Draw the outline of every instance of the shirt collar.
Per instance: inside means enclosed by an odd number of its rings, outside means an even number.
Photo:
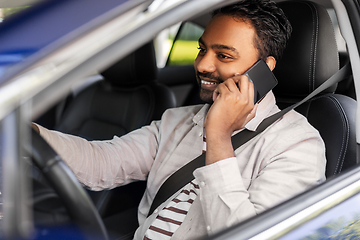
[[[210,107],[210,104],[204,104],[204,105],[199,111],[193,118],[193,120],[194,124],[198,125],[202,127],[204,127],[204,123],[205,117]]]
[[[271,90],[261,101],[258,105],[258,107],[254,118],[245,125],[245,128],[251,131],[255,131],[259,124],[274,111],[274,107],[276,107],[276,111],[278,111],[276,104],[275,96]],[[210,107],[210,104],[205,104],[193,118],[193,122],[198,125],[202,127],[204,127],[204,123],[205,117]]]
[[[278,111],[276,104],[275,96],[271,90],[261,101],[258,105],[258,106],[255,117],[251,120],[245,125],[245,128],[251,131],[255,131],[261,122],[267,117],[274,111],[274,107],[276,107],[276,111]]]

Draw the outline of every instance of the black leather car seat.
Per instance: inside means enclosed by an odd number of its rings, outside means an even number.
[[[156,82],[158,69],[157,69],[153,42],[147,44],[101,73],[104,79],[89,86],[73,98],[61,117],[59,122],[55,128],[59,131],[72,134],[83,137],[89,140],[105,140],[113,138],[114,135],[120,136],[140,127],[148,124],[153,120],[159,120],[162,114],[165,110],[176,106],[176,102],[174,94],[166,86]]]
[[[279,4],[291,23],[293,28],[293,32],[291,38],[282,58],[278,62],[274,73],[280,83],[274,89],[274,93],[279,107],[283,108],[302,99],[336,72],[339,68],[339,59],[336,41],[332,23],[326,9],[319,5],[312,2],[302,1],[286,1]],[[353,166],[356,164],[355,116],[356,110],[356,101],[353,99],[344,95],[334,94],[337,86],[332,86],[313,99],[302,105],[295,110],[307,117],[308,121],[319,131],[326,145],[326,153],[327,161],[326,176],[329,177]]]
[[[159,120],[163,112],[169,108],[176,107],[176,102],[174,94],[169,88],[162,84],[156,82],[158,69],[157,68],[154,47],[152,41],[116,63],[101,73],[104,79],[88,86],[73,98],[66,108],[56,127],[59,131],[83,137],[89,140],[97,140],[112,139],[114,135],[120,136],[148,124],[153,120]],[[137,208],[146,186],[146,182],[141,181],[129,184],[120,188],[98,192],[88,191],[92,200],[103,218],[110,235],[122,234],[134,231],[137,227]],[[126,216],[127,221],[120,225],[116,219],[120,213],[122,217]]]

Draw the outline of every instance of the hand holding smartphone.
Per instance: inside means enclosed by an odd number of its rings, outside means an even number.
[[[254,86],[254,103],[256,103],[260,100],[270,91],[276,86],[278,82],[277,80],[268,66],[264,60],[261,59],[258,61],[243,74],[247,76],[249,80],[253,82]]]

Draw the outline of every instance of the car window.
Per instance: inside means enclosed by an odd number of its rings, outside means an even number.
[[[179,23],[165,29],[158,34],[154,40],[155,53],[156,53],[157,66],[162,69],[166,64],[168,57],[169,53],[171,49],[176,35],[179,30],[181,23]]]
[[[359,205],[360,197],[359,193],[351,198],[332,208],[311,220],[302,225],[298,228],[290,232],[278,240],[295,240],[297,239],[302,240],[329,239],[359,239],[360,235],[359,226],[360,228],[360,207]]]
[[[172,47],[168,59],[167,65],[192,65],[197,55],[198,51],[198,40],[203,33],[204,29],[192,23],[184,23],[180,28],[180,30],[172,45]]]
[[[172,90],[176,98],[177,106],[185,106],[203,103],[199,97],[199,89],[195,77],[194,66],[193,68],[194,61],[198,53],[198,40],[205,29],[194,23],[186,22],[185,23],[176,25],[170,28],[165,30],[158,35],[155,41],[156,54],[157,58],[157,64],[159,68],[158,81],[167,86]]]
[[[338,49],[339,52],[346,52],[346,45],[345,41],[342,36],[340,30],[338,21],[334,9],[327,9],[332,22],[333,23],[334,31],[336,37]]]

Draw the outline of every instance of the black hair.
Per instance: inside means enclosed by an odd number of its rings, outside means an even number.
[[[292,29],[291,25],[284,13],[276,4],[276,3],[270,0],[241,0],[235,4],[224,7],[214,11],[213,17],[220,14],[231,16],[235,18],[236,20],[247,21],[254,27],[257,35],[254,40],[255,46],[258,50],[260,59],[265,59],[269,56],[273,56],[276,60],[280,59],[290,37]]]

